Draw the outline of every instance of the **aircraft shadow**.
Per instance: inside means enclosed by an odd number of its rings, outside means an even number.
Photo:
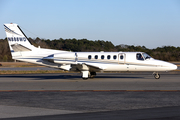
[[[17,75],[0,75],[0,79],[7,78],[16,78],[16,79],[18,78],[23,79],[21,78],[25,79],[32,78],[34,80],[53,80],[58,79],[56,80],[60,79],[75,80],[82,80],[81,74],[74,73],[72,74],[62,74],[61,72],[61,75],[57,74],[43,74],[45,75],[41,74],[29,74],[23,75],[25,74],[21,75],[23,74]],[[138,79],[143,79],[144,77],[139,76],[141,77],[139,77],[131,75],[132,76],[126,75],[128,76],[123,75],[115,74],[117,75],[112,74],[114,75],[99,74],[101,75],[96,74],[98,75],[94,78],[88,78],[91,79],[100,79],[104,78],[104,79],[108,78],[107,79],[111,78],[114,79],[112,78],[127,79],[125,78],[135,79],[140,78]]]
[[[98,120],[100,119],[107,120],[111,119],[116,120],[122,119],[127,120],[131,119],[134,120],[170,120],[179,120],[180,116],[179,114],[180,108],[179,106],[172,106],[168,107],[164,107],[148,108],[139,109],[123,110],[105,111],[90,112],[82,113],[63,114],[49,115],[29,116],[27,117],[6,118],[3,120],[31,120],[29,119],[38,120],[40,119],[47,120],[51,119],[56,120],[62,119],[67,120],[78,120],[82,119],[91,120],[93,117],[93,120]],[[153,112],[153,116],[152,114]]]

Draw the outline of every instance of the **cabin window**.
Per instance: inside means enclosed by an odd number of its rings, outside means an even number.
[[[117,59],[117,56],[115,55],[114,54],[113,59]]]
[[[112,57],[109,55],[108,54],[107,59],[110,59]]]
[[[90,56],[89,54],[88,59],[91,59],[91,55]]]
[[[104,59],[104,55],[101,55],[101,59]]]
[[[95,59],[98,59],[98,55],[95,55]]]
[[[141,53],[137,53],[136,57],[138,61],[139,60],[144,60],[144,59]]]
[[[122,55],[121,54],[120,59],[123,60],[124,56]]]

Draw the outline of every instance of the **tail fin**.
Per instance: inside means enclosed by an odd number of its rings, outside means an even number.
[[[7,37],[7,38],[11,52],[15,52],[28,51],[33,51],[31,50],[35,47],[32,45],[31,45],[26,36],[17,24],[4,24],[5,30]]]

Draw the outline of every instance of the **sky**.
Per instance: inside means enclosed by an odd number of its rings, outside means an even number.
[[[0,0],[0,39],[4,39],[6,36],[3,25],[5,23],[15,23],[19,25],[27,36],[33,38],[40,37],[38,38],[48,39],[52,40],[61,38],[66,39],[70,39],[74,38],[79,39],[98,40],[111,41],[115,45],[125,44],[127,45],[144,46],[150,49],[158,47],[167,46],[171,46],[180,47],[180,0]]]

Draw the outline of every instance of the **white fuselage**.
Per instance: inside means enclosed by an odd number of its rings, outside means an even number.
[[[78,70],[76,69],[72,69],[72,65],[79,65],[86,64],[87,66],[91,66],[89,70],[97,72],[98,71],[154,71],[152,72],[161,71],[168,71],[177,69],[177,66],[171,63],[151,58],[146,59],[142,60],[138,60],[136,55],[143,53],[141,52],[76,52],[60,51],[56,50],[40,49],[38,48],[34,51],[22,52],[18,52],[17,59],[14,54],[14,59],[16,59],[22,61],[44,65],[51,67],[63,69],[64,66],[66,68],[63,70]]]

